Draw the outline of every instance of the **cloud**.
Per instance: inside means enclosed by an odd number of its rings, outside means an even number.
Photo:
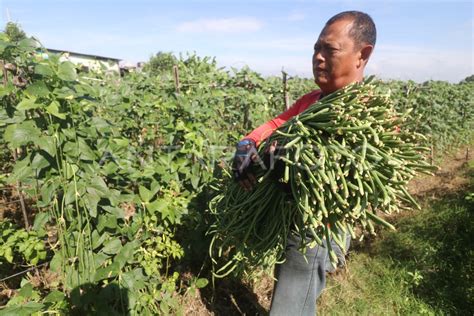
[[[259,20],[255,18],[249,17],[237,17],[233,18],[211,19],[200,19],[192,21],[184,22],[177,26],[177,31],[182,32],[248,32],[252,32],[260,30],[263,26],[263,23]]]

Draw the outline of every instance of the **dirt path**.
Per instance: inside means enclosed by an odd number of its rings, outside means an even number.
[[[469,179],[460,171],[469,160],[473,158],[474,146],[470,146],[461,149],[452,154],[447,155],[437,164],[440,168],[440,170],[436,172],[434,176],[422,175],[414,179],[409,183],[408,188],[410,193],[417,198],[435,198],[438,196],[454,192],[465,186],[469,183]],[[466,152],[469,147],[469,157],[466,156]]]

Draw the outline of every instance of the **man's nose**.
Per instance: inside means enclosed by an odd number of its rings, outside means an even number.
[[[324,60],[324,58],[320,50],[316,51],[315,51],[313,55],[313,61],[323,62]]]

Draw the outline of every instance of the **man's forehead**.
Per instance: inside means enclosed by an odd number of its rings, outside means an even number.
[[[345,19],[341,20],[339,20],[334,22],[329,25],[326,25],[321,32],[320,36],[319,37],[320,40],[333,40],[338,38],[343,35],[348,35],[351,29],[353,24],[353,20]]]

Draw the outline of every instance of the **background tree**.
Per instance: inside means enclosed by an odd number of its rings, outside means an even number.
[[[5,28],[5,32],[8,37],[11,41],[16,42],[26,38],[27,37],[25,33],[21,28],[19,24],[12,22],[8,22]]]
[[[152,56],[149,60],[145,65],[144,68],[145,71],[154,74],[160,74],[166,72],[171,72],[173,67],[177,62],[177,58],[170,52],[159,52]]]
[[[462,80],[460,83],[463,83],[474,82],[474,74],[472,75],[471,75]]]

